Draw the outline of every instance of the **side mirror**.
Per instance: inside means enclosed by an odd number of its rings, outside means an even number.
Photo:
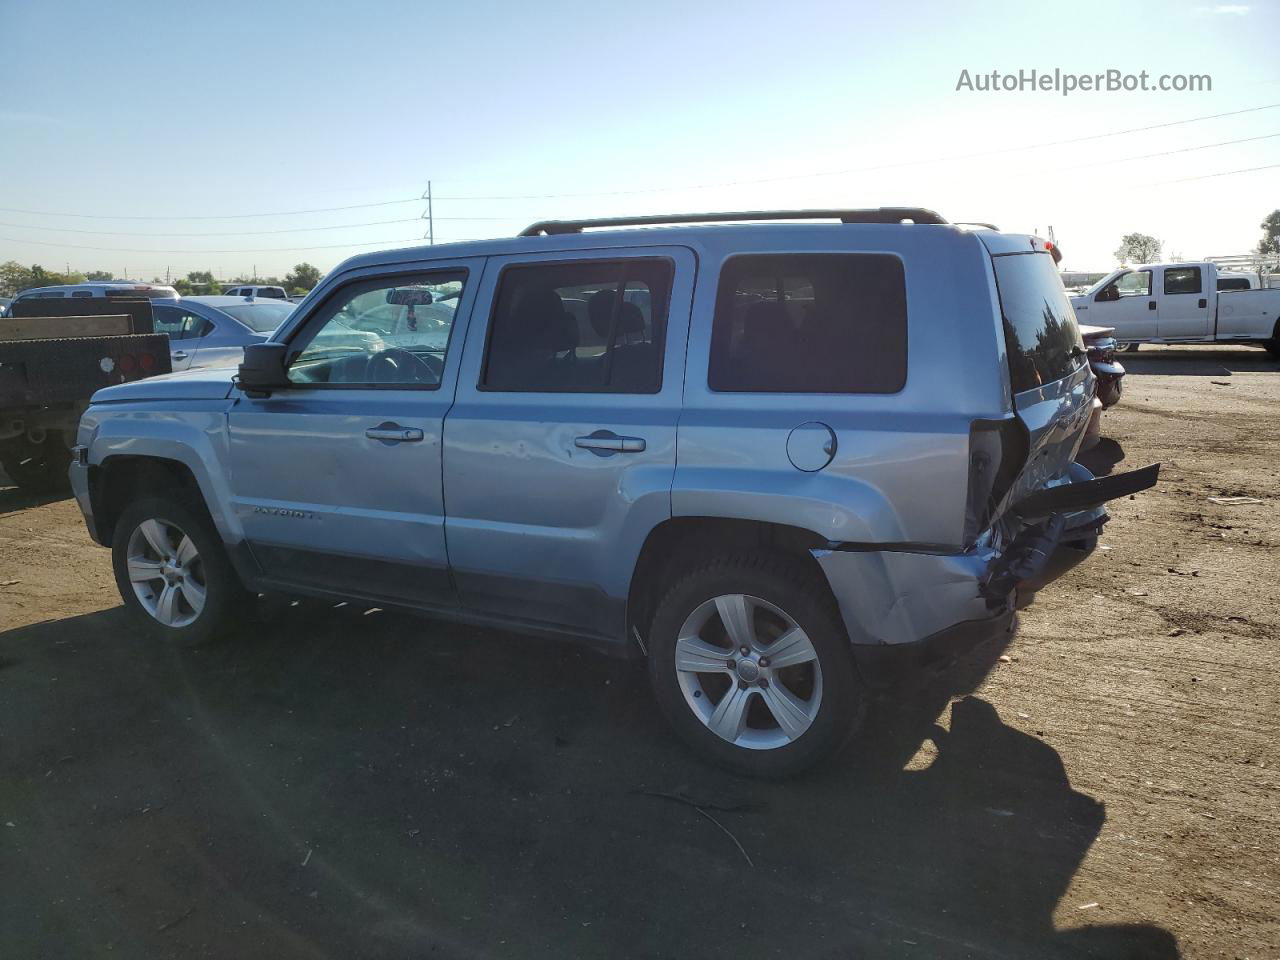
[[[268,397],[274,390],[287,388],[292,385],[288,378],[285,364],[287,345],[282,343],[266,342],[244,346],[244,361],[239,366],[238,387],[250,397]]]
[[[1095,297],[1095,302],[1104,302],[1115,301],[1119,299],[1119,294],[1118,289],[1114,286],[1108,286],[1099,292]]]

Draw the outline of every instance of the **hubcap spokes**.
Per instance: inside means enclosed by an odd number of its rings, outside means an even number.
[[[145,610],[160,623],[169,627],[184,627],[194,622],[203,610],[207,595],[203,566],[194,542],[179,527],[165,520],[149,519],[140,524],[131,535],[127,551],[127,571],[135,595]]]
[[[793,742],[809,729],[820,708],[822,693],[821,669],[813,643],[791,616],[773,604],[756,597],[740,594],[720,596],[700,604],[687,618],[676,641],[675,666],[678,681],[690,710],[710,729],[728,742],[750,749],[775,749]]]

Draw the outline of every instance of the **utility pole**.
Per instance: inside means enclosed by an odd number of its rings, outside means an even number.
[[[428,227],[428,235],[429,245],[434,245],[433,211],[432,200],[432,185],[429,179],[427,187],[427,193],[426,197],[428,205],[427,211]]]

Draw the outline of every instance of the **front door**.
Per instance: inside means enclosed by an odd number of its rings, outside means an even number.
[[[481,273],[482,260],[454,260],[391,275],[385,271],[343,284],[326,297],[290,340],[289,388],[260,399],[241,394],[229,416],[232,501],[257,564],[269,583],[433,608],[456,606],[445,547],[441,477],[441,431],[453,394],[472,293]]]
[[[668,518],[695,260],[687,248],[661,247],[618,252],[566,252],[491,259],[479,303],[492,304],[487,325],[478,319],[469,334],[456,400],[444,424],[444,484],[450,559],[463,606],[477,613],[604,638],[622,636],[628,585],[636,557],[650,528]]]
[[[1090,313],[1089,322],[1115,327],[1115,337],[1119,340],[1143,340],[1157,337],[1157,304],[1152,284],[1152,270],[1145,269],[1131,271],[1116,278],[1095,296],[1094,310]]]
[[[1158,336],[1163,339],[1205,338],[1211,335],[1209,301],[1205,290],[1202,266],[1189,266],[1163,267],[1162,292],[1158,320]]]

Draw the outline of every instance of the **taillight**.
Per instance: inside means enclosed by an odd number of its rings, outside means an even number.
[[[155,358],[150,354],[142,354],[139,358],[139,366],[144,372],[152,370],[155,366]]]
[[[137,359],[131,354],[122,354],[117,359],[117,368],[121,373],[126,375],[132,373],[137,365]]]
[[[969,462],[964,539],[966,545],[972,544],[991,524],[1026,462],[1030,443],[1028,431],[1020,419],[1015,417],[1003,420],[974,420],[970,426]]]

